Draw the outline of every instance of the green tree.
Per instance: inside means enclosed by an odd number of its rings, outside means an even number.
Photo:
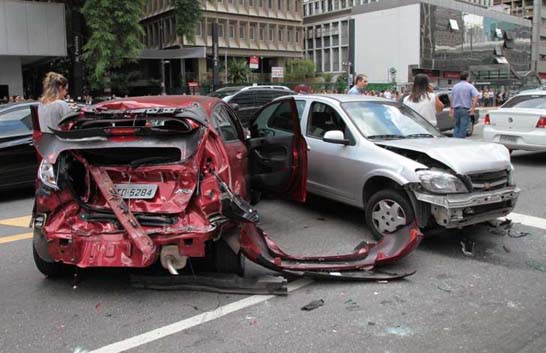
[[[343,73],[343,74],[338,75],[336,81],[336,88],[338,92],[343,93],[348,87],[348,77],[347,73]]]
[[[289,81],[301,81],[306,79],[315,77],[316,67],[315,63],[311,60],[305,59],[295,59],[287,61],[286,70],[286,79]]]
[[[248,82],[249,76],[251,72],[247,62],[244,60],[239,60],[235,59],[228,62],[228,72],[229,80],[236,84],[244,83]]]
[[[187,39],[193,43],[195,43],[195,33],[196,27],[202,17],[202,10],[200,1],[194,0],[172,0],[175,8],[176,32],[178,36],[183,37],[185,36]]]
[[[137,58],[144,45],[140,42],[140,36],[144,32],[139,22],[143,15],[145,0],[86,0],[82,10],[90,36],[83,48],[83,58],[90,72],[89,80],[93,87],[110,87],[110,74],[112,70],[120,67],[125,63],[133,61]]]

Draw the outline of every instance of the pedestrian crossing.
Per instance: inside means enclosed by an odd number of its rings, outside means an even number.
[[[0,219],[0,227],[10,227],[10,231],[14,228],[20,228],[20,231],[16,231],[14,230],[13,234],[2,236],[0,236],[0,245],[14,242],[27,239],[31,239],[33,237],[33,233],[29,231],[31,219],[30,215],[26,216],[16,217],[14,218]]]
[[[0,227],[7,227],[20,228],[22,232],[15,232],[15,234],[0,236],[0,245],[27,239],[32,239],[33,233],[29,231],[31,219],[30,215],[27,216],[23,216],[4,219],[0,219]],[[512,213],[506,217],[510,219],[515,223],[518,223],[527,226],[546,230],[546,219],[516,213]]]

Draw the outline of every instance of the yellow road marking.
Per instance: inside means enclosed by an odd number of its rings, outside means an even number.
[[[23,233],[25,234],[21,234],[10,236],[4,237],[0,237],[0,244],[8,243],[13,242],[20,240],[29,239],[33,237],[33,233]]]
[[[7,219],[0,220],[0,225],[7,226],[26,227],[28,229],[31,218],[31,216],[22,216],[24,217],[19,217],[15,218]]]

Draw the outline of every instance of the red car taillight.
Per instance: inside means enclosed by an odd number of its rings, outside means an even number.
[[[484,125],[489,125],[491,124],[490,119],[490,118],[489,114],[486,114],[484,120]]]
[[[538,121],[536,127],[537,128],[546,128],[546,117],[541,117]]]

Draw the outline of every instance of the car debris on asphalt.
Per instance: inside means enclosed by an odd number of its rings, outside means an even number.
[[[310,311],[318,308],[324,305],[324,303],[325,303],[323,299],[317,299],[319,300],[314,300],[302,307],[301,310],[306,311]]]

